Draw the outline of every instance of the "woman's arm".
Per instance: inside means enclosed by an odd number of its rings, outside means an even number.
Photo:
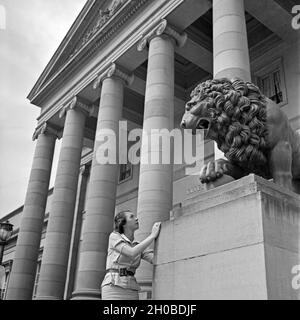
[[[145,250],[157,237],[159,233],[160,229],[161,223],[157,223],[153,226],[151,234],[144,240],[140,243],[134,247],[130,247],[129,245],[125,243],[121,243],[115,247],[115,251],[116,250],[125,255],[133,259],[135,258]]]
[[[125,244],[121,247],[120,245],[120,252],[125,255],[133,259],[135,258],[145,250],[155,239],[152,234],[149,236],[143,241],[134,247],[131,247],[127,244]],[[119,249],[117,248],[116,248],[117,250]]]
[[[154,260],[154,251],[152,250],[146,250],[146,251],[142,253],[142,259],[146,261],[151,264],[153,264]]]

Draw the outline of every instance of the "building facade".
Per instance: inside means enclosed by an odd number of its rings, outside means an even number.
[[[126,209],[136,212],[141,223],[137,236],[138,240],[144,239],[151,231],[153,222],[169,220],[181,203],[203,189],[196,175],[186,175],[186,165],[100,164],[96,155],[102,144],[101,130],[111,129],[116,133],[120,144],[124,136],[119,131],[119,121],[127,121],[127,132],[137,128],[145,130],[179,128],[185,105],[193,88],[199,83],[213,77],[238,77],[256,83],[265,95],[278,103],[287,115],[293,128],[300,130],[300,90],[299,31],[292,27],[292,9],[297,3],[293,0],[196,0],[88,0],[74,23],[27,98],[42,110],[33,136],[36,147],[24,206],[3,218],[14,224],[15,232],[6,249],[4,259],[7,274],[6,289],[3,295],[6,299],[42,300],[81,299],[100,299],[100,285],[104,276],[108,238],[113,226],[115,212]],[[137,278],[142,289],[140,299],[151,299],[152,265],[141,263]],[[63,139],[54,188],[49,191],[49,182],[56,139]],[[205,141],[205,162],[215,158],[215,148],[211,141]],[[142,147],[140,157],[148,157],[147,148]],[[161,154],[162,148],[150,152]]]

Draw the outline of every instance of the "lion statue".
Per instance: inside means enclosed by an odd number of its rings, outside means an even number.
[[[185,112],[180,126],[185,129],[190,129],[195,133],[197,129],[205,130],[205,138],[213,140],[217,143],[218,148],[224,153],[227,160],[221,159],[210,162],[203,167],[200,174],[201,183],[208,183],[219,179],[225,174],[235,179],[239,179],[251,173],[261,176],[266,179],[272,179],[278,185],[300,194],[300,135],[291,128],[287,117],[277,104],[262,94],[257,86],[249,82],[244,82],[240,79],[233,79],[221,78],[207,81],[198,85],[191,94],[191,99],[186,105]]]

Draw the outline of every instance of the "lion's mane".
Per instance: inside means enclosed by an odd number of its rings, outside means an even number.
[[[267,119],[266,102],[265,97],[260,91],[258,87],[249,82],[244,82],[239,79],[230,80],[226,78],[209,80],[197,86],[191,94],[192,97],[196,95],[197,106],[190,111],[195,115],[199,114],[199,108],[205,108],[211,119],[212,119],[213,129],[217,133],[218,137],[216,141],[219,149],[224,153],[227,159],[241,167],[266,175],[267,161],[267,127],[266,123]]]

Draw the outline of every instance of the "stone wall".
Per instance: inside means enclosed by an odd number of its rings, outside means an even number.
[[[156,259],[154,271],[153,294],[154,299],[300,299],[300,293],[292,288],[292,268],[300,263],[299,255],[300,219],[300,197],[292,192],[283,190],[275,184],[254,175],[250,175],[242,179],[199,194],[183,203],[182,215],[176,219],[164,223],[158,240],[156,244]]]

